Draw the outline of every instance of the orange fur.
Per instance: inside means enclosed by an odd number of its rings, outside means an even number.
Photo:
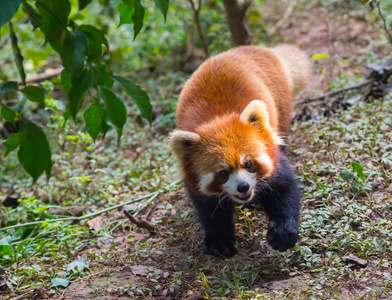
[[[281,137],[288,136],[291,120],[293,92],[303,88],[309,74],[309,65],[305,56],[299,49],[286,46],[268,49],[258,46],[243,46],[228,51],[208,59],[200,66],[186,83],[181,93],[177,113],[177,130],[171,134],[171,145],[180,162],[181,171],[189,188],[194,192],[200,192],[200,185],[204,187],[208,193],[219,194],[221,186],[224,182],[218,178],[217,172],[222,169],[222,162],[226,163],[230,172],[244,167],[240,157],[247,157],[253,163],[249,173],[256,173],[259,178],[267,177],[273,172],[277,162],[278,149],[282,142]],[[202,183],[201,176],[212,173],[213,179],[209,185]],[[290,51],[294,49],[301,61],[297,63],[288,64],[293,58]],[[302,76],[300,80],[294,80],[293,75]],[[293,70],[303,65],[303,70]]]

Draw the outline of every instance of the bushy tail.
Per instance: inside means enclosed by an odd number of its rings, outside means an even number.
[[[305,52],[301,50],[297,47],[293,45],[286,44],[282,44],[269,49],[276,55],[285,63],[293,90],[294,95],[305,88],[309,80],[310,75],[311,71],[311,66],[310,61]]]

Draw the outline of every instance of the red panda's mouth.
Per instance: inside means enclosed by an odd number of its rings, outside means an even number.
[[[245,202],[251,199],[252,195],[252,192],[250,192],[240,195],[233,195],[233,197],[242,202]]]

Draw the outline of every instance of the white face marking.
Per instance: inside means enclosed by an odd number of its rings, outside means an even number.
[[[255,187],[257,182],[255,173],[251,173],[243,169],[240,169],[230,174],[228,181],[222,185],[224,191],[235,201],[239,203],[244,203],[249,201],[253,198]],[[241,182],[246,182],[249,186],[249,190],[245,193],[241,193],[237,191],[237,187]],[[242,200],[238,198],[242,196],[247,198]]]
[[[214,177],[214,173],[208,173],[203,175],[202,174],[199,184],[199,188],[202,193],[207,194],[209,193],[206,190],[209,184],[213,181]]]
[[[265,168],[269,171],[266,172],[264,176],[265,178],[270,176],[273,169],[273,164],[271,159],[267,153],[261,153],[256,159],[259,164],[266,167]]]

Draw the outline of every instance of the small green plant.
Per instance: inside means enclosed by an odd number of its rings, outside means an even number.
[[[56,276],[56,277],[51,279],[51,288],[66,287],[71,283],[71,278],[83,275],[84,271],[87,267],[85,258],[81,258],[83,259],[77,259],[72,262],[63,266],[66,268],[66,272],[63,277]]]
[[[364,191],[368,191],[372,190],[372,189],[371,185],[367,182],[370,176],[366,177],[364,172],[363,171],[363,166],[355,162],[351,162],[351,166],[354,172],[353,173],[346,169],[345,169],[340,172],[340,177],[348,182],[350,182],[352,186],[359,190]]]

